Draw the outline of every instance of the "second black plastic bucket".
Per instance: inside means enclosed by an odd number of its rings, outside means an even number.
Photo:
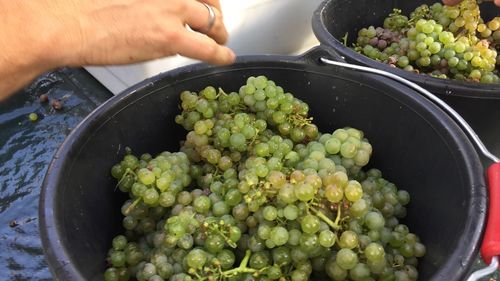
[[[198,91],[209,85],[236,92],[249,76],[264,75],[309,104],[312,116],[322,132],[330,132],[339,127],[351,126],[363,130],[375,150],[370,165],[381,169],[385,178],[411,193],[412,198],[405,223],[418,234],[427,246],[428,252],[419,264],[420,280],[445,281],[464,280],[476,258],[485,223],[487,196],[482,166],[474,148],[462,130],[439,108],[409,88],[384,78],[359,72],[318,64],[319,58],[330,54],[316,49],[301,57],[257,56],[240,58],[236,64],[227,67],[191,66],[157,76],[112,98],[87,117],[71,134],[61,146],[48,170],[43,186],[40,208],[40,227],[47,260],[56,280],[72,281],[103,280],[106,255],[114,235],[122,232],[120,208],[125,198],[120,191],[115,191],[116,182],[109,174],[110,167],[121,159],[127,145],[136,153],[157,153],[165,150],[176,151],[187,133],[173,121],[178,112],[179,94],[185,90]]]
[[[363,27],[374,26],[381,26],[385,17],[395,8],[401,9],[403,14],[408,14],[421,4],[432,4],[438,2],[434,0],[415,1],[369,0],[349,1],[327,0],[315,11],[312,21],[314,33],[321,43],[344,57],[347,62],[376,68],[390,72],[416,83],[430,91],[438,95],[464,117],[494,154],[500,155],[500,84],[483,84],[435,78],[430,76],[412,73],[378,62],[358,53],[344,45],[342,38],[348,33],[347,45],[350,46],[356,39],[358,31]],[[490,19],[500,14],[500,7],[495,7],[492,3],[484,2],[481,6],[483,18]]]

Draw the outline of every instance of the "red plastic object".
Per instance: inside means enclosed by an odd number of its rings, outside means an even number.
[[[486,264],[490,264],[491,260],[494,256],[500,256],[500,163],[495,163],[489,167],[487,172],[489,187],[489,211],[487,225],[485,234],[481,248],[481,255]]]

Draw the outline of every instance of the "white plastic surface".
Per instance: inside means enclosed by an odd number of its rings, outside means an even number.
[[[260,54],[299,54],[319,44],[312,31],[311,20],[314,11],[323,0],[221,0],[225,23],[229,33],[229,40],[227,45],[234,50],[237,55]],[[176,56],[137,64],[121,66],[87,67],[85,69],[115,94],[145,79],[166,71],[182,66],[198,62],[198,61],[179,56]]]

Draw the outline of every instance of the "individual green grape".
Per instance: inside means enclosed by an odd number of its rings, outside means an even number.
[[[149,170],[145,168],[143,168],[139,170],[137,174],[138,178],[141,182],[141,183],[145,185],[149,185],[155,182],[155,176],[152,171]]]
[[[314,198],[315,192],[314,188],[311,184],[307,183],[304,182],[295,186],[294,191],[294,193],[297,199],[301,201],[306,202],[311,200]]]
[[[119,235],[114,238],[113,237],[112,243],[113,249],[118,251],[120,250],[124,250],[126,245],[127,245],[127,239],[126,237],[122,235]]]
[[[186,261],[188,266],[192,268],[198,269],[202,268],[205,264],[207,260],[207,258],[206,254],[203,250],[199,249],[192,249],[186,256]]]
[[[341,148],[341,144],[342,144],[340,140],[336,138],[332,137],[333,138],[328,139],[325,144],[325,148],[326,152],[333,155],[339,153]]]
[[[384,259],[385,255],[385,251],[382,245],[372,242],[374,243],[371,243],[365,248],[364,253],[367,259],[371,261],[376,261]]]
[[[107,269],[106,270],[104,274],[104,280],[107,281],[118,281],[120,280],[118,274],[117,269],[112,267],[111,267]]]
[[[226,193],[224,199],[227,205],[228,205],[231,207],[238,205],[242,200],[242,196],[241,192],[237,189],[229,189]]]
[[[226,202],[224,201],[221,201],[214,203],[212,207],[212,211],[215,216],[219,216],[219,217],[227,214],[230,212],[230,208]]]
[[[335,243],[337,238],[336,237],[335,233],[334,233],[330,230],[326,229],[328,230],[322,230],[319,235],[319,241],[320,245],[326,248],[328,248],[332,247]]]
[[[193,205],[197,213],[205,214],[210,210],[211,206],[211,201],[208,196],[204,195],[202,195],[194,199]]]
[[[185,234],[177,241],[177,245],[181,248],[187,250],[191,249],[193,247],[194,241],[193,237],[189,234]]]
[[[340,148],[340,154],[344,157],[348,158],[352,158],[356,155],[357,149],[355,144],[351,142],[343,142]]]
[[[358,246],[359,243],[358,236],[355,232],[348,230],[346,231],[345,231],[341,234],[338,243],[339,241],[339,246],[342,248],[348,249],[352,249]]]
[[[111,253],[110,257],[110,261],[113,267],[121,267],[125,266],[126,260],[126,254],[122,251],[115,251]]]
[[[354,202],[351,206],[349,210],[350,215],[351,215],[355,218],[360,218],[364,216],[369,210],[370,207],[367,201],[363,199],[359,199],[358,201]]]
[[[289,238],[289,234],[285,227],[277,226],[273,228],[272,227],[270,234],[270,238],[276,246],[281,246],[287,243]]]
[[[261,269],[269,265],[270,261],[270,258],[266,251],[264,252],[260,251],[262,252],[257,252],[253,254],[250,258],[249,263],[250,267],[257,269]]]
[[[296,205],[293,205],[289,204],[284,208],[283,213],[284,217],[288,220],[293,220],[297,219],[298,216],[300,211],[299,210]]]
[[[225,238],[220,235],[216,234],[212,234],[207,237],[204,244],[204,249],[210,253],[215,254],[219,252],[224,248],[225,244]]]
[[[154,205],[158,202],[159,196],[158,192],[153,188],[148,188],[150,189],[146,189],[143,194],[143,202],[149,205]]]
[[[364,219],[367,227],[372,230],[379,230],[384,227],[385,223],[385,219],[384,218],[381,214],[377,212],[371,211],[366,214]]]
[[[366,264],[362,263],[357,263],[356,266],[349,271],[349,276],[354,280],[361,280],[365,279],[369,277],[371,273],[369,268]]]
[[[325,189],[325,196],[327,199],[329,201],[333,203],[339,203],[344,197],[344,192],[342,188],[337,185],[333,184],[332,185],[328,185]]]
[[[277,209],[273,206],[265,206],[262,213],[264,218],[269,221],[273,221],[277,218],[278,214]]]
[[[360,183],[356,181],[352,180],[348,182],[348,183],[344,190],[344,194],[347,199],[352,202],[355,202],[362,198],[363,193],[363,190]]]
[[[300,240],[299,246],[301,250],[302,251],[308,254],[313,252],[313,251],[317,250],[320,245],[318,240],[318,236],[314,234],[307,234],[305,233],[301,235]]]
[[[358,263],[358,257],[356,253],[350,249],[342,248],[337,253],[336,257],[336,261],[339,266],[340,267],[345,270],[349,270],[354,268]]]
[[[244,135],[240,133],[236,133],[231,135],[229,140],[230,142],[231,147],[235,150],[242,151],[244,150],[244,147],[246,143],[246,139]]]
[[[329,260],[325,265],[325,271],[330,278],[334,280],[346,280],[346,279],[348,275],[348,271],[340,267],[333,259],[329,259]]]
[[[422,243],[416,242],[414,245],[414,255],[417,257],[422,257],[424,256],[426,252],[426,248]]]
[[[126,261],[129,266],[134,266],[141,262],[142,261],[144,257],[142,253],[141,252],[136,250],[137,251],[131,251],[128,253],[125,254],[127,255],[126,257],[127,261]]]
[[[317,232],[319,230],[320,226],[320,222],[319,218],[313,215],[307,215],[303,217],[302,216],[301,224],[301,228],[303,232],[309,234],[313,234]]]
[[[262,225],[258,226],[257,233],[260,239],[265,240],[269,239],[271,234],[271,229],[273,228],[269,225],[265,224],[260,224]]]
[[[172,192],[168,192],[168,191],[166,192],[162,192],[159,197],[158,201],[161,206],[166,207],[170,207],[174,205],[175,203],[176,198],[174,194]]]

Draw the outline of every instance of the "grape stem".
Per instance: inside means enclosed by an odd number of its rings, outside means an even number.
[[[312,117],[307,117],[297,114],[293,114],[288,117],[288,121],[290,121],[293,125],[301,127],[311,124],[311,123],[313,119]]]
[[[343,37],[342,36],[344,46],[347,46],[348,33],[347,31]]]
[[[235,248],[237,247],[237,244],[230,239],[219,227],[220,226],[214,222],[210,223],[208,223],[207,228],[208,226],[208,230],[216,233],[220,235],[224,238],[225,241],[230,247]],[[213,224],[215,223],[215,225]]]
[[[249,146],[249,147],[253,145],[253,144],[256,140],[259,133],[260,133],[258,129],[256,127],[255,130],[256,131],[254,137],[253,137],[251,142],[250,142],[248,146]]]
[[[115,187],[115,192],[116,190],[121,183],[122,183],[126,176],[129,176],[127,175],[132,174],[136,179],[137,175],[129,168],[126,169],[126,170],[119,181],[118,182]]]
[[[228,96],[223,89],[219,87],[218,89],[219,91],[218,90],[218,95],[216,96],[217,98],[221,95]]]
[[[245,254],[245,256],[242,260],[239,266],[240,267],[235,268],[225,271],[219,271],[219,275],[221,275],[217,277],[217,280],[225,280],[226,278],[233,277],[239,274],[244,273],[258,273],[263,271],[267,269],[269,267],[265,267],[259,270],[252,268],[248,268],[247,266],[251,255],[251,251],[247,250]],[[196,277],[198,277],[198,280],[201,281],[208,279],[208,277],[201,277],[197,274],[196,273]]]
[[[334,223],[336,224],[334,225],[338,225],[340,221],[341,217],[341,211],[340,204],[337,209],[337,215]]]
[[[315,215],[321,219],[331,227],[335,230],[337,230],[340,228],[338,224],[338,223],[340,219],[340,208],[338,208],[337,217],[335,222],[334,222],[331,220],[319,210],[318,210],[311,206],[310,209],[311,210],[315,213]]]
[[[193,275],[195,275],[195,276],[198,280],[202,280],[206,279],[202,277],[195,271],[193,272],[189,272]]]
[[[253,273],[257,271],[256,269],[248,268],[247,269],[247,265],[251,255],[251,251],[250,250],[246,250],[245,256],[241,262],[239,267],[235,268],[222,272],[222,275],[226,277],[228,277],[239,274],[240,273]]]
[[[128,215],[135,207],[141,200],[141,197],[138,198],[129,206],[127,208],[124,213],[126,214],[124,215]]]

